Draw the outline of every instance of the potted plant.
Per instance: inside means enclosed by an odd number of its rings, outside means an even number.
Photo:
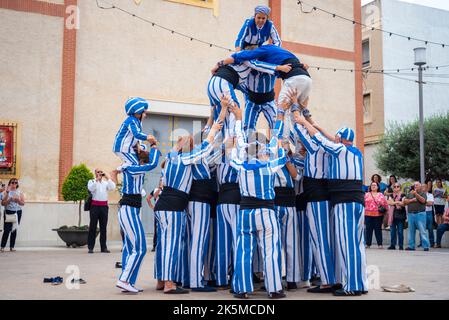
[[[81,226],[81,213],[82,203],[89,195],[87,187],[88,181],[94,178],[93,173],[83,164],[72,167],[71,171],[65,179],[62,188],[62,194],[64,201],[73,201],[79,204],[78,211],[78,226],[62,226],[52,231],[57,231],[60,238],[66,243],[67,247],[77,247],[86,245],[88,241],[88,231],[89,227],[87,225]],[[99,232],[97,229],[97,236]]]

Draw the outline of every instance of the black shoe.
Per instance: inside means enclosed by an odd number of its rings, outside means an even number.
[[[105,249],[100,251],[103,253],[109,253],[111,252],[107,249]]]
[[[340,289],[333,292],[334,297],[335,296],[360,296],[362,295],[362,291],[347,291],[343,289]]]
[[[216,292],[217,290],[218,289],[208,286],[203,286],[205,287],[191,288],[192,293],[193,292]]]
[[[191,289],[190,285],[185,285],[181,287],[184,289],[189,289],[190,290]],[[179,285],[180,287],[182,286],[180,285]]]
[[[404,248],[403,247],[399,247],[399,250],[404,250]]]
[[[330,288],[334,291],[338,290],[343,288],[342,284],[336,284],[334,285]]]
[[[164,294],[188,294],[189,292],[189,291],[179,287],[176,287],[176,288],[166,291],[164,291]]]
[[[89,249],[88,252],[89,254],[93,254],[95,252],[91,249]]]
[[[153,247],[151,251],[151,252],[155,252],[155,248]]]
[[[396,248],[392,246],[390,246],[386,249],[391,250],[395,250]]]
[[[234,297],[240,299],[249,299],[249,297],[247,293],[245,292],[243,293],[234,293]]]
[[[424,251],[429,251],[429,248],[424,248]]]
[[[287,290],[289,291],[296,290],[297,288],[297,284],[294,282],[287,282]]]
[[[121,270],[122,266],[122,263],[120,262],[116,262],[115,267],[116,268],[120,268]]]
[[[409,251],[415,251],[415,249],[413,248],[408,247],[404,250]]]
[[[422,247],[422,244],[420,244],[417,246],[418,248]]]
[[[278,299],[285,298],[286,296],[286,294],[281,291],[282,292],[274,292],[269,294],[269,298],[272,299]]]
[[[78,279],[72,279],[71,282],[73,284],[77,283],[82,284],[86,284],[86,281],[84,279],[80,278]]]
[[[322,287],[319,286],[315,287],[307,289],[307,292],[312,293],[332,293],[334,291],[332,287],[320,288]]]
[[[362,291],[362,294],[368,294],[368,291]]]

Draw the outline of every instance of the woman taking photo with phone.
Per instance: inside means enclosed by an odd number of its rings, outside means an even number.
[[[17,234],[17,230],[19,225],[21,221],[22,213],[22,208],[25,204],[25,199],[23,193],[19,189],[19,184],[18,180],[13,178],[9,181],[8,185],[2,195],[2,199],[1,204],[5,207],[4,216],[4,230],[1,242],[0,252],[4,252],[9,236],[11,233],[10,242],[10,251],[13,252],[17,251],[14,248]]]

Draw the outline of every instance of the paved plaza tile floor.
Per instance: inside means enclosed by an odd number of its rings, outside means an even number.
[[[86,248],[17,248],[17,252],[8,252],[0,253],[0,299],[73,299],[77,300],[88,299],[193,299],[197,300],[216,299],[235,299],[226,291],[220,291],[216,293],[193,293],[175,296],[165,295],[155,289],[156,282],[153,278],[153,264],[154,252],[148,252],[142,265],[141,271],[137,285],[145,290],[142,294],[130,295],[123,294],[114,285],[121,270],[115,268],[115,262],[120,260],[120,244],[110,245],[111,253],[107,254],[97,252],[88,255]],[[382,292],[380,288],[371,290],[368,294],[361,297],[353,297],[349,299],[449,299],[449,249],[433,249],[429,252],[424,252],[420,250],[414,252],[368,249],[367,254],[368,270],[371,284],[377,286],[404,284],[416,289],[411,293],[390,293]],[[328,294],[308,294],[304,288],[295,292],[287,292],[287,299],[341,299]],[[79,285],[79,289],[71,289],[65,283],[75,269],[79,269],[80,275],[88,283]],[[64,277],[64,284],[56,286],[43,282],[43,278],[59,276]],[[265,292],[258,292],[250,299],[267,299]]]

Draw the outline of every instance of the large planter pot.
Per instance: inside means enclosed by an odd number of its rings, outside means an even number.
[[[52,229],[52,230],[57,232],[60,238],[65,242],[67,247],[72,247],[74,248],[83,246],[87,245],[88,241],[88,230],[65,229],[64,229],[59,228],[57,229]],[[98,228],[96,234],[97,237],[99,233],[99,229]]]

